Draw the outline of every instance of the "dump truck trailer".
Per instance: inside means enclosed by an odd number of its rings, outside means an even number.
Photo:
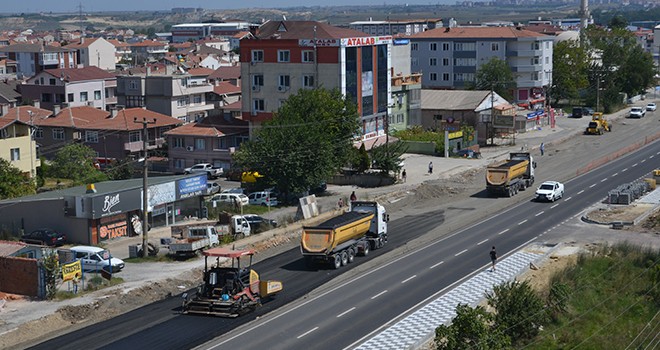
[[[510,197],[531,186],[534,182],[534,169],[536,165],[530,153],[524,152],[519,152],[515,153],[511,153],[508,160],[489,165],[486,170],[486,188],[488,193],[492,195],[505,195]]]
[[[351,263],[356,255],[367,256],[372,249],[380,249],[387,241],[387,224],[389,217],[383,206],[376,202],[360,201],[352,201],[349,211],[328,220],[316,226],[304,226],[301,241],[301,252],[308,267],[320,263],[330,264],[336,269]]]

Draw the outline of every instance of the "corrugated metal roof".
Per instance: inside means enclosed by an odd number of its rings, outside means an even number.
[[[481,102],[490,95],[490,91],[445,90],[437,90],[423,89],[421,95],[421,101],[422,109],[456,110],[473,110],[478,107]]]

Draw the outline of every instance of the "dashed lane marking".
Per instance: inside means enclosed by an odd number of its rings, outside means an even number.
[[[479,245],[480,245],[488,241],[488,239],[484,239],[484,240],[476,244]]]
[[[356,309],[356,307],[353,307],[337,315],[336,317],[339,318],[352,311]]]
[[[558,203],[556,205],[555,203],[552,207],[551,205],[551,209],[556,207],[560,204]]]
[[[298,336],[297,339],[300,339],[305,336],[318,329],[319,328],[318,326]]]
[[[582,190],[577,193],[578,195],[583,193],[585,191],[583,190]]]
[[[455,256],[458,256],[468,251],[466,250],[468,249],[465,249],[460,252],[455,254]]]
[[[545,212],[543,211],[540,212],[536,214],[535,215],[535,216],[539,216],[543,214]]]
[[[504,233],[509,231],[509,229],[506,229],[502,231],[497,234],[500,235]]]
[[[521,225],[527,222],[529,220],[526,219],[518,223],[518,225]]]
[[[372,300],[375,299],[380,296],[388,292],[388,290],[385,290],[371,297]]]
[[[417,277],[418,276],[414,275],[402,281],[401,280],[401,284],[403,284]]]
[[[444,261],[440,261],[440,262],[435,264],[431,266],[430,265],[430,269],[432,269],[444,263]]]

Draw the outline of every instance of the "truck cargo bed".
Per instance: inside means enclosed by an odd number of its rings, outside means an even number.
[[[497,164],[492,166],[488,166],[488,168],[499,169],[505,169],[509,168],[514,167],[522,162],[527,162],[527,160],[522,159],[518,159],[516,160],[508,160],[500,164]]]
[[[351,223],[372,215],[374,214],[370,212],[357,212],[352,211],[341,214],[343,215],[332,218],[315,226],[303,227],[306,229],[326,229],[333,230],[337,228]]]

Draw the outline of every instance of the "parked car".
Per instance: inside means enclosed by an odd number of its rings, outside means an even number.
[[[539,201],[544,201],[546,200],[552,202],[563,197],[564,193],[564,186],[562,183],[555,181],[546,181],[541,184],[537,190],[535,195],[535,199]]]
[[[265,231],[269,229],[277,227],[277,221],[270,219],[254,214],[246,214],[242,216],[249,222],[251,228],[252,228],[254,233]]]
[[[209,163],[199,163],[201,164],[196,164],[189,168],[185,168],[184,171],[185,174],[205,173],[209,179],[214,179],[222,176],[224,172],[222,167],[215,167]]]
[[[645,109],[641,107],[632,107],[629,114],[629,118],[641,118],[645,116]]]
[[[242,194],[246,194],[245,191],[245,189],[239,187],[237,188],[230,188],[222,190],[221,193],[229,193]]]
[[[646,111],[656,111],[657,107],[656,103],[648,103],[646,106]]]
[[[75,246],[70,249],[76,259],[80,259],[82,262],[83,269],[87,271],[99,271],[103,270],[114,273],[121,271],[125,267],[125,263],[121,259],[112,257],[111,256],[109,251],[98,247],[90,246]]]
[[[60,246],[66,243],[66,235],[64,234],[48,228],[42,228],[21,236],[20,241],[27,243],[34,244],[38,244],[50,246]]]
[[[212,198],[211,196],[210,202],[232,204],[238,203],[242,206],[249,204],[249,200],[247,196],[243,194],[231,193],[221,193],[219,194],[215,194]]]
[[[278,200],[272,192],[266,191],[261,191],[257,192],[253,192],[248,195],[249,203],[251,205],[274,206],[278,206]]]
[[[207,185],[206,195],[212,195],[219,192],[221,188],[221,187],[219,184],[211,182],[210,181]]]

